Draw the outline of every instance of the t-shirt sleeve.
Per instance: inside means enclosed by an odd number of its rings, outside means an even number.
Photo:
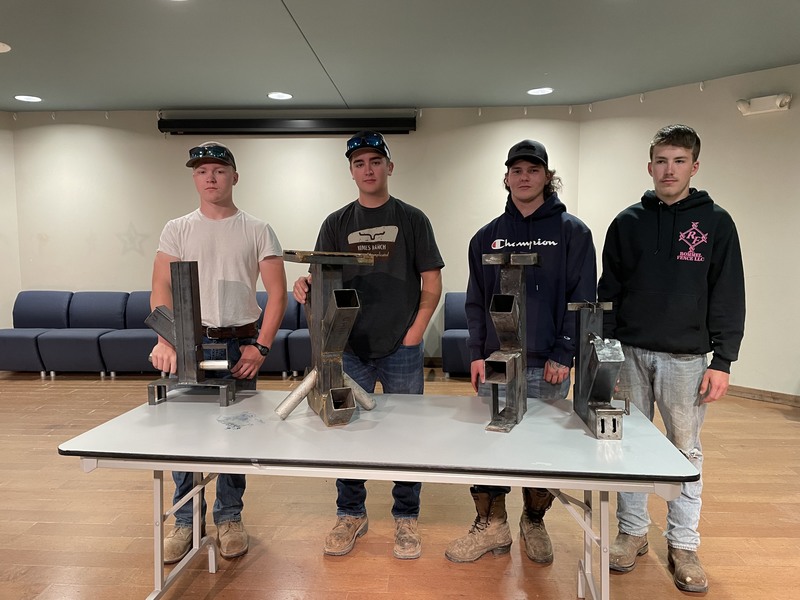
[[[324,252],[333,252],[337,251],[337,243],[334,229],[336,214],[332,215],[329,215],[322,224],[319,231],[315,246],[315,251]]]
[[[415,264],[418,272],[422,272],[444,268],[444,263],[436,242],[432,226],[427,216],[420,212],[417,212],[414,226],[415,238],[415,242],[417,249],[415,257]]]
[[[163,229],[159,240],[158,251],[177,258],[182,258],[182,251],[181,247],[177,221],[175,219],[167,222]]]
[[[269,224],[264,223],[258,238],[258,251],[259,261],[272,256],[282,256],[282,247],[275,232]]]

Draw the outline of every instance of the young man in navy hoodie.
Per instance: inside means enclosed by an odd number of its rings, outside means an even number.
[[[523,140],[511,148],[508,154],[504,184],[508,194],[504,213],[479,230],[469,244],[469,278],[466,302],[471,362],[471,381],[476,392],[487,394],[484,359],[501,346],[488,311],[492,296],[500,291],[500,271],[495,265],[482,265],[482,254],[502,252],[534,252],[539,254],[541,266],[526,268],[527,396],[532,399],[549,400],[565,398],[569,390],[570,372],[575,354],[576,321],[574,313],[567,313],[568,302],[594,301],[596,296],[596,258],[591,233],[585,224],[568,212],[557,194],[561,181],[549,167],[546,148],[537,141]],[[505,506],[505,497],[511,488],[495,486],[472,486],[471,491],[478,515],[469,533],[450,543],[445,553],[447,558],[455,562],[470,562],[491,551],[496,554],[508,552],[512,542]],[[520,535],[524,541],[527,557],[536,562],[549,565],[553,560],[553,549],[542,519],[555,498],[545,489],[523,488],[524,509],[520,521]]]
[[[744,330],[745,304],[743,265],[737,231],[731,216],[712,201],[707,192],[690,188],[690,180],[699,169],[700,138],[692,128],[684,125],[670,125],[659,130],[651,142],[648,169],[656,189],[646,192],[640,202],[622,211],[608,229],[602,256],[603,270],[598,289],[599,300],[613,302],[613,310],[607,313],[603,335],[621,340],[625,361],[618,386],[620,396],[625,395],[651,420],[657,404],[669,440],[702,472],[703,458],[700,433],[708,403],[720,399],[728,389],[730,366],[737,358]],[[668,502],[667,525],[668,560],[677,588],[691,592],[707,592],[708,580],[697,556],[702,482],[683,483],[680,497]],[[647,532],[650,524],[646,494],[619,493],[618,502],[619,533],[610,550],[610,569],[626,573],[634,568],[637,557],[648,551]],[[705,354],[713,352],[709,366]]]

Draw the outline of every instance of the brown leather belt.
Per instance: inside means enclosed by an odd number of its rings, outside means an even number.
[[[256,322],[234,327],[212,327],[202,326],[203,335],[211,339],[251,338],[255,338],[258,334],[258,330]]]

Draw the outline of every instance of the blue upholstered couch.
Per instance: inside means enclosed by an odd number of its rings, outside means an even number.
[[[13,310],[13,328],[0,329],[0,370],[38,372],[44,377],[47,372],[99,372],[102,376],[106,373],[141,372],[157,374],[147,359],[157,339],[156,334],[143,323],[150,310],[150,291],[119,292],[109,291],[22,291],[17,296]],[[260,373],[302,373],[311,363],[311,352],[304,312],[289,292],[287,309],[269,355],[262,366]],[[257,292],[257,300],[262,307],[266,305],[267,293]],[[299,335],[291,345],[289,340],[295,333]],[[290,347],[295,349],[295,357],[290,352]],[[301,330],[301,314],[305,335]]]
[[[442,369],[445,375],[470,375],[470,365],[469,354],[467,346],[468,334],[465,306],[466,292],[446,292],[444,299],[444,326],[441,343],[442,359]]]

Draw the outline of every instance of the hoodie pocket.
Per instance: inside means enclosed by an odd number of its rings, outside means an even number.
[[[631,290],[625,296],[618,311],[618,326],[626,330],[647,331],[651,335],[666,335],[683,339],[692,339],[705,329],[705,312],[702,308],[700,296],[693,294],[654,292]]]

